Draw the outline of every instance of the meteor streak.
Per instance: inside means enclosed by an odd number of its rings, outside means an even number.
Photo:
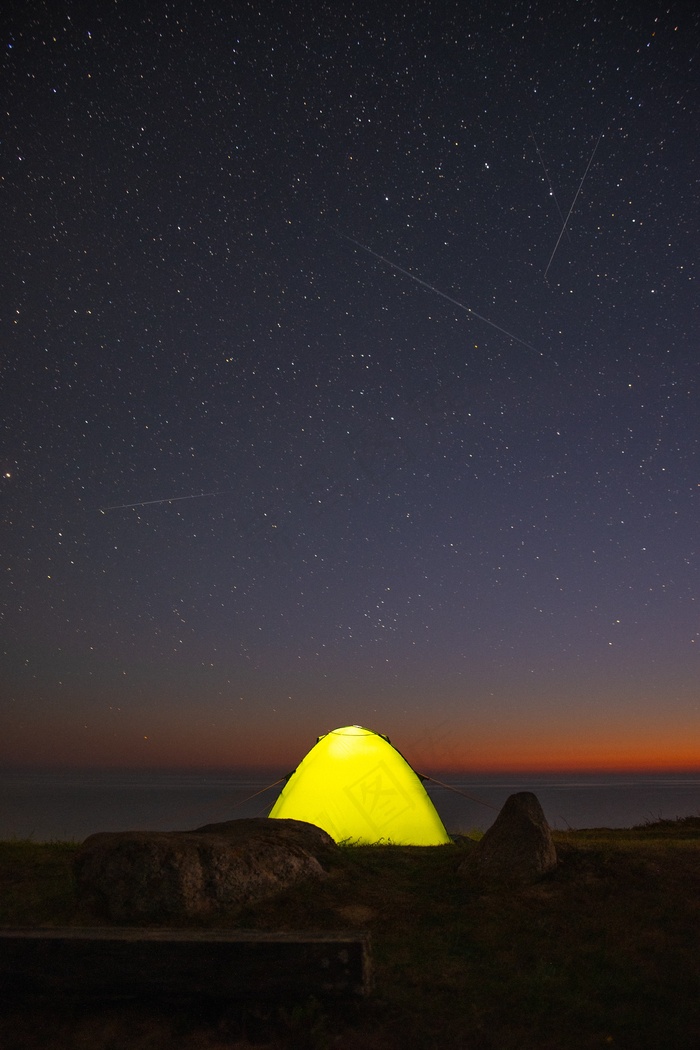
[[[216,492],[205,493],[159,499],[137,502],[129,504],[115,505],[103,508],[100,508],[100,513],[122,509],[128,509],[152,505],[156,505],[166,503],[171,503],[179,501],[196,499],[220,495]]]
[[[564,222],[544,273],[544,279],[546,280],[548,271],[566,228],[584,182],[592,163],[604,132],[601,131],[590,158],[568,213]]]
[[[358,241],[344,234],[336,232],[339,236],[360,248],[385,264],[403,274],[420,285],[445,299],[462,310],[472,315],[491,327],[497,330],[511,339],[538,354],[541,352],[527,342],[483,316],[470,307],[455,299],[439,289]]]

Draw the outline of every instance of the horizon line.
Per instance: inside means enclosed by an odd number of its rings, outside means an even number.
[[[199,775],[276,777],[278,782],[291,774],[306,756],[301,755],[297,764],[283,770],[278,766],[259,765],[249,766],[232,764],[208,766],[160,765],[156,766],[111,764],[107,765],[17,763],[4,766],[4,773],[21,774],[88,774]],[[700,776],[700,765],[621,766],[613,765],[552,766],[454,767],[429,766],[418,768],[408,761],[409,766],[420,777],[430,778],[434,776],[453,777],[492,777],[497,776],[520,777],[551,776],[590,776],[613,775],[618,776],[681,775]]]

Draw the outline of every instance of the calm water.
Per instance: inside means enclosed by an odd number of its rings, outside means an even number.
[[[32,773],[0,773],[0,839],[81,840],[95,832],[133,829],[182,830],[229,819],[266,815],[278,794],[281,784],[250,799],[275,779],[233,775],[108,773]],[[535,792],[552,827],[626,827],[652,820],[700,814],[700,775],[628,776],[585,776],[444,778],[455,790],[429,784],[429,792],[449,832],[489,827],[506,798],[514,792],[526,790]]]

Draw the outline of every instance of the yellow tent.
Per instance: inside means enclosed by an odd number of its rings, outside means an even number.
[[[366,844],[387,843],[421,845],[438,845],[451,841],[420,779],[386,737],[359,726],[351,726],[337,729],[321,737],[288,779],[270,813],[270,818],[290,818],[306,821],[322,828],[335,840]]]

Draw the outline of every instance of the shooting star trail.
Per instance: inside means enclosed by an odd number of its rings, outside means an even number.
[[[599,135],[589,161],[569,210],[550,258],[544,273],[544,280],[546,281],[548,272],[555,254],[557,250],[579,195],[584,182],[594,158],[603,134],[602,130]]]
[[[196,499],[215,496],[221,494],[216,492],[209,492],[184,496],[167,498],[137,502],[129,504],[115,505],[103,508],[100,508],[100,513],[122,509],[128,509],[141,507],[151,505],[156,505],[166,503],[171,503],[179,501]]]
[[[439,289],[413,274],[396,263],[379,254],[360,242],[334,229],[337,235],[360,248],[385,264],[403,274],[420,285],[445,299],[462,310],[472,315],[491,327],[497,330],[514,341],[526,347],[540,356],[540,351],[527,342],[483,316],[471,308],[448,295]]]
[[[550,194],[554,200],[562,224],[565,225],[565,220],[546,167],[538,144],[532,129],[528,124],[528,130],[536,149],[549,189]],[[567,229],[567,237],[571,238]]]

